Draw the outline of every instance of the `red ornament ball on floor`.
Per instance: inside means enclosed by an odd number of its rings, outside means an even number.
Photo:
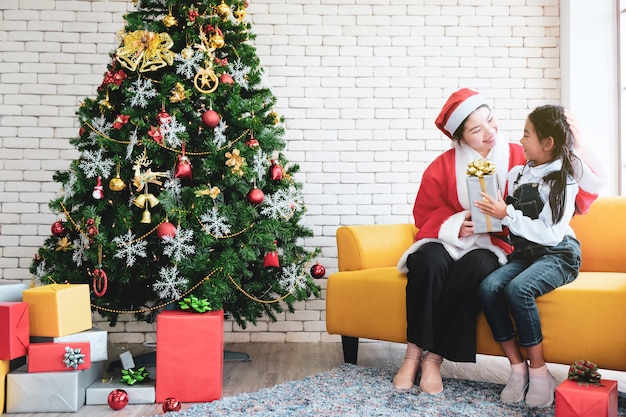
[[[172,397],[169,397],[164,400],[162,404],[162,408],[164,412],[179,411],[180,411],[181,407],[181,403],[176,399]]]
[[[121,389],[115,389],[109,394],[108,399],[108,404],[111,408],[115,410],[119,410],[125,407],[128,403],[128,397],[127,392]]]

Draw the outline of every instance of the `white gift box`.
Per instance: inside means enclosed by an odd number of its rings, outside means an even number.
[[[104,361],[108,360],[108,340],[107,338],[108,332],[97,327],[93,327],[92,329],[60,337],[53,337],[31,336],[30,339],[31,343],[35,343],[56,342],[60,343],[81,342],[85,341],[90,342],[90,354],[91,362]]]
[[[486,192],[490,197],[497,198],[498,189],[497,182],[497,177],[494,175],[483,175],[482,177],[472,176],[468,176],[466,181],[467,185],[471,215],[471,219],[474,224],[474,232],[479,233],[498,232],[502,231],[502,227],[501,220],[485,214],[481,212],[479,208],[474,205],[474,202],[482,200],[481,192]]]
[[[94,362],[89,369],[72,371],[28,373],[25,365],[7,375],[6,386],[6,413],[71,412],[76,412],[85,404],[86,396],[86,389],[96,380],[102,377],[104,362]]]
[[[108,397],[111,392],[116,389],[122,389],[128,394],[128,404],[151,404],[155,403],[155,379],[141,382],[131,386],[121,382],[119,382],[119,377],[117,380],[107,381],[97,381],[87,388],[86,395],[86,405],[108,405]]]
[[[12,284],[2,283],[0,286],[0,302],[23,302],[22,293],[26,288],[27,290],[27,285],[23,283],[18,283]]]

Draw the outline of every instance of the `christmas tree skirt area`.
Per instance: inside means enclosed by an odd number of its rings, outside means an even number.
[[[150,371],[153,376],[155,375],[154,368],[156,368],[156,343],[134,344],[115,344],[109,343],[109,362],[106,368],[108,373],[114,373],[125,368],[120,355],[131,353],[130,354],[134,363],[134,368],[145,367]],[[238,362],[236,361],[247,362],[251,360],[247,353],[238,351],[224,350],[224,362]]]

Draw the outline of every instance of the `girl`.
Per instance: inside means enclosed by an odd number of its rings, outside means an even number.
[[[580,246],[569,223],[575,211],[575,199],[579,189],[574,175],[582,162],[573,154],[572,135],[562,106],[548,105],[534,109],[527,118],[521,143],[527,160],[527,164],[513,167],[507,176],[508,196],[505,203],[499,195],[497,200],[483,194],[485,200],[475,202],[482,212],[500,219],[508,228],[513,249],[507,264],[488,275],[479,286],[479,299],[495,340],[499,342],[511,365],[510,377],[501,395],[501,401],[508,403],[518,403],[524,400],[528,406],[547,407],[553,403],[556,382],[546,366],[543,355],[541,326],[535,298],[572,281],[577,277],[581,261]],[[530,370],[522,357],[520,346],[527,348]]]

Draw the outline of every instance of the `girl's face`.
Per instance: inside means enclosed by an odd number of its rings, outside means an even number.
[[[526,159],[530,161],[534,161],[536,165],[538,165],[552,161],[551,153],[552,149],[552,138],[550,137],[544,139],[540,139],[537,134],[534,125],[527,119],[526,119],[523,137],[519,140],[523,147]]]
[[[461,141],[464,142],[484,157],[486,157],[490,151],[496,144],[498,129],[497,121],[488,107],[481,107],[473,112],[466,120]]]

